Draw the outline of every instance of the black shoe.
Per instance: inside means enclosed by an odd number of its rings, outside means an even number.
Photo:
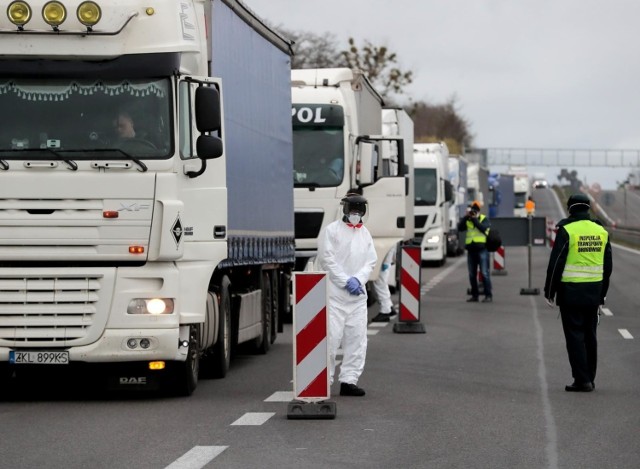
[[[391,315],[389,314],[380,313],[374,317],[371,321],[372,322],[389,322],[390,320]]]
[[[484,303],[488,303],[492,302],[492,296],[488,296],[486,297],[481,301]]]
[[[479,301],[478,297],[472,297],[468,299],[467,298],[466,302],[477,302]]]
[[[348,383],[341,383],[340,388],[340,396],[365,396],[365,391],[361,388],[354,384]]]
[[[565,391],[570,392],[590,392],[594,391],[594,385],[591,383],[579,383],[575,382],[570,385],[565,386]]]
[[[390,319],[398,315],[398,310],[392,307],[390,312],[389,315]]]

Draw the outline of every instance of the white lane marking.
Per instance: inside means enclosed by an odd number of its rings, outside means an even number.
[[[200,469],[206,465],[225,450],[229,446],[196,446],[168,466],[164,469]]]
[[[421,287],[421,294],[429,291],[449,274],[453,270],[458,267],[462,263],[467,261],[466,257],[462,257],[457,259],[454,263],[441,272],[433,278],[425,285]]]
[[[379,333],[379,330],[375,329],[367,329],[367,336],[371,336],[375,335]]]
[[[545,452],[549,469],[558,469],[558,444],[557,429],[553,413],[549,396],[546,367],[544,359],[544,351],[543,330],[539,320],[539,314],[537,306],[533,295],[530,300],[532,306],[537,346],[538,375],[541,391],[542,404],[543,412],[546,424],[546,445]]]
[[[609,308],[601,308],[602,313],[606,316],[613,316],[613,314]]]
[[[368,326],[374,328],[381,328],[385,327],[390,323],[388,322],[373,322],[368,325]]]
[[[632,339],[634,338],[632,334],[626,329],[618,329],[618,331],[622,336],[625,339]]]
[[[294,398],[294,392],[292,391],[277,391],[279,392],[275,392],[270,396],[263,401],[265,402],[289,402],[293,400]]]
[[[239,426],[243,425],[248,426],[258,426],[264,424],[268,420],[276,414],[272,412],[249,412],[244,415],[231,424],[232,425]]]
[[[611,243],[613,247],[630,253],[636,254],[640,254],[640,250],[635,249],[631,248],[615,243]]]

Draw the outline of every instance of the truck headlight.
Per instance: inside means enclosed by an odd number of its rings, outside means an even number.
[[[22,1],[14,1],[7,7],[7,15],[9,19],[12,23],[20,28],[29,22],[31,18],[31,8],[26,2]]]
[[[42,11],[42,15],[45,22],[51,26],[56,28],[64,22],[66,18],[67,14],[66,9],[63,4],[57,1],[50,1],[45,4]]]
[[[167,298],[153,298],[149,299],[145,298],[136,298],[131,300],[127,308],[127,314],[149,314],[153,315],[172,314],[174,310],[174,300]]]
[[[439,243],[440,239],[440,236],[438,235],[435,235],[428,237],[426,242],[428,243],[426,244],[435,244]]]
[[[98,4],[92,1],[85,1],[78,6],[76,14],[78,19],[80,23],[89,28],[94,26],[100,21],[101,17],[101,9]]]

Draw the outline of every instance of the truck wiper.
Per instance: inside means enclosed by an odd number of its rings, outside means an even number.
[[[51,148],[26,148],[24,149],[0,149],[0,153],[5,152],[18,153],[25,152],[29,153],[40,152],[44,151],[55,156],[54,160],[59,160],[65,162],[72,171],[77,171],[78,167],[76,162],[70,159],[64,157],[57,152]],[[8,165],[3,159],[0,165],[4,170],[8,170]],[[52,159],[50,158],[34,158],[37,159]]]
[[[91,153],[95,153],[116,152],[124,156],[133,162],[141,168],[137,170],[140,172],[145,172],[149,170],[146,164],[139,159],[131,155],[125,151],[119,148],[102,148],[98,149],[84,149],[64,150],[67,152],[84,153],[86,154]]]

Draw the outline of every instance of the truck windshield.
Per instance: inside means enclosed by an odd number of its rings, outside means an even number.
[[[344,144],[342,128],[314,127],[294,128],[293,135],[294,169],[293,167],[294,187],[336,187],[342,182],[344,175]]]
[[[516,192],[515,195],[515,204],[514,208],[524,208],[526,202],[527,196],[526,192]]]
[[[438,192],[438,188],[436,170],[432,168],[415,168],[415,205],[420,206],[432,206],[436,204]]]
[[[23,159],[50,158],[52,154],[75,160],[89,159],[164,158],[171,156],[172,138],[170,115],[171,96],[169,79],[151,80],[137,80],[53,79],[49,78],[31,79],[0,79],[0,108],[5,110],[0,116],[0,157],[4,159]]]

